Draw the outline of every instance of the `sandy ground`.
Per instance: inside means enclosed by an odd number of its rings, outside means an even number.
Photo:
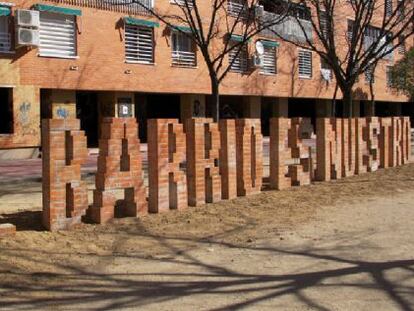
[[[240,309],[263,310],[414,310],[414,163],[403,167],[380,171],[329,183],[321,183],[285,191],[267,191],[255,196],[159,215],[150,215],[141,219],[118,219],[106,226],[84,225],[75,231],[51,233],[42,231],[39,223],[41,203],[40,183],[1,185],[0,190],[0,222],[12,222],[17,224],[19,231],[14,239],[0,239],[0,310],[233,310]]]

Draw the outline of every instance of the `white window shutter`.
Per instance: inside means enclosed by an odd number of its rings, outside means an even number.
[[[40,12],[40,16],[39,39],[40,43],[39,48],[39,55],[42,56],[66,58],[71,58],[77,56],[76,37],[76,27],[75,16],[55,13],[47,12]]]
[[[154,63],[154,55],[153,28],[149,27],[130,25],[125,25],[125,57],[127,62]]]
[[[0,19],[0,52],[9,52],[11,49],[11,35],[10,33],[8,23],[9,25],[9,17],[7,16],[1,16]]]
[[[276,61],[277,63],[276,52],[276,47],[266,47],[265,46],[263,55],[260,57],[263,57],[263,65],[260,70],[260,73],[267,74],[276,74],[277,72]]]
[[[303,50],[299,50],[299,77],[304,78],[311,78],[312,76],[312,52]]]
[[[236,48],[230,51],[228,55],[229,55],[229,63],[233,62],[230,68],[230,71],[235,72],[244,73],[248,71],[248,55],[247,44],[245,44],[240,48]],[[236,55],[239,49],[241,50],[240,51],[238,55]],[[232,43],[235,44],[237,43]]]

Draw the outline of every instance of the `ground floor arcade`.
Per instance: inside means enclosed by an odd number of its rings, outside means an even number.
[[[111,91],[89,91],[38,89],[33,87],[20,87],[0,87],[0,159],[36,157],[41,146],[40,131],[41,118],[59,118],[76,117],[81,120],[81,125],[88,138],[88,146],[92,148],[97,147],[100,134],[100,122],[103,117],[112,116],[135,116],[139,124],[139,135],[142,142],[147,142],[147,120],[154,118],[175,118],[181,121],[191,117],[212,117],[216,115],[216,107],[209,95],[197,94],[165,94]],[[334,101],[327,99],[297,98],[282,98],[251,96],[238,96],[222,95],[220,101],[220,107],[219,112],[220,118],[260,118],[262,122],[262,131],[265,137],[269,132],[269,118],[274,117],[310,117],[314,125],[316,117],[344,116],[349,115],[349,109],[343,106],[340,100]],[[378,101],[374,103],[370,101],[355,100],[352,109],[353,116],[396,116],[405,115],[414,116],[414,111],[412,103],[385,102]]]

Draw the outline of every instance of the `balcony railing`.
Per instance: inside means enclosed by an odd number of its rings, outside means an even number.
[[[60,4],[64,4],[83,7],[88,7],[103,10],[119,12],[134,15],[149,15],[150,13],[146,8],[153,8],[153,0],[136,0],[146,7],[145,8],[138,3],[134,3],[130,0],[45,0],[55,3]]]
[[[172,65],[174,66],[187,67],[195,67],[196,65],[196,54],[193,52],[176,51],[172,51]]]
[[[301,43],[306,43],[306,38],[312,42],[313,41],[312,30],[312,22],[302,19],[298,20],[294,17],[289,16],[283,19],[279,24],[271,26],[262,31],[261,35],[268,37],[278,38],[279,36],[285,39],[295,41]],[[264,12],[261,18],[262,25],[271,24],[272,22],[281,18],[280,16],[274,13],[268,12]]]
[[[11,35],[8,33],[4,32],[0,32],[0,52],[9,52],[11,49]]]

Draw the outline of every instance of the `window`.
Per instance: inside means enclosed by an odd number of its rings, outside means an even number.
[[[196,60],[196,55],[194,45],[192,39],[188,36],[181,32],[177,31],[172,31],[172,65],[178,66],[189,67],[195,67],[197,63]]]
[[[321,11],[320,14],[320,19],[319,17],[320,25],[320,32],[322,37],[326,39],[328,38],[328,17],[325,11]]]
[[[153,32],[153,28],[149,27],[131,25],[125,24],[125,57],[127,62],[135,62],[151,64],[154,63],[154,51]]]
[[[9,29],[9,21],[10,21],[8,16],[0,16],[0,52],[10,52],[11,50],[11,35]]]
[[[399,0],[397,2],[397,4],[398,16],[402,19],[406,18],[405,17],[405,6],[408,4],[405,4],[409,1]]]
[[[229,64],[231,64],[230,69],[233,72],[244,73],[248,71],[248,53],[247,44],[242,45],[244,46],[239,46],[231,50],[228,55],[229,55]],[[230,44],[233,46],[237,44],[237,41],[232,41]],[[236,53],[239,52],[238,54]]]
[[[279,14],[279,15],[287,13],[287,11],[289,7],[291,4],[283,1],[265,0],[259,0],[259,3],[257,3],[261,6],[263,6],[265,12],[270,12],[275,14]]]
[[[383,58],[388,59],[392,59],[392,52],[388,53],[393,49],[393,41],[392,43],[393,34],[389,32],[384,32],[379,28],[372,26],[366,26],[364,33],[364,46],[365,50],[370,49],[372,45],[376,44],[376,52],[380,51]]]
[[[270,46],[265,43],[264,44],[264,52],[262,56],[263,60],[263,64],[259,72],[263,74],[276,74],[277,72],[277,48],[274,46]]]
[[[385,11],[387,16],[391,16],[393,12],[392,1],[393,0],[385,0]]]
[[[348,20],[347,33],[347,37],[349,42],[353,41],[352,40],[354,28],[354,21],[352,20]]]
[[[326,62],[324,58],[321,57],[320,59],[321,65],[321,73],[322,77],[324,80],[329,81],[332,79],[332,72],[331,68],[327,62]]]
[[[312,52],[304,50],[299,50],[299,77],[302,78],[311,78],[312,76]]]
[[[231,16],[238,17],[243,17],[241,18],[247,17],[248,13],[248,5],[245,0],[228,0],[227,3],[227,10],[229,15]]]
[[[305,20],[311,20],[311,13],[309,8],[302,4],[298,4],[292,3],[292,15],[300,19]]]
[[[13,117],[12,94],[12,88],[0,88],[0,134],[12,134],[13,132]]]
[[[370,66],[366,69],[365,74],[365,82],[368,83],[375,83],[375,79],[374,70],[373,66]]]
[[[406,48],[405,41],[403,36],[399,36],[398,41],[399,39],[399,43],[398,50],[399,54],[406,54]]]
[[[73,58],[77,56],[76,37],[76,23],[75,16],[63,14],[41,11],[40,14],[39,41],[40,41],[39,50],[39,55],[42,56],[64,58]]]

